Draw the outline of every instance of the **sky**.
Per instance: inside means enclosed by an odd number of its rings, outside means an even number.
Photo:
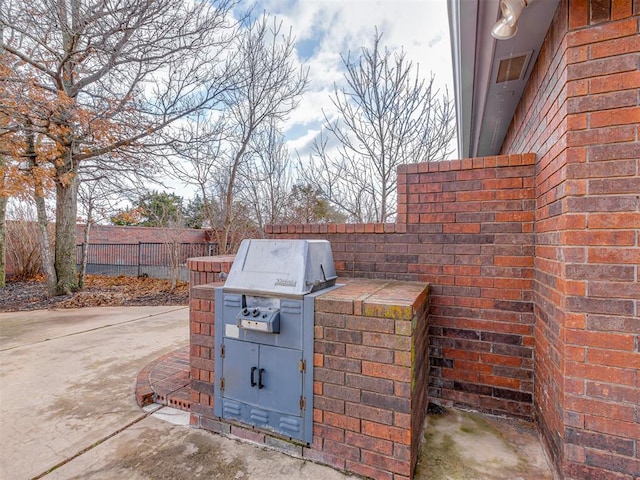
[[[429,78],[432,72],[435,76],[434,84],[442,91],[448,87],[449,96],[453,97],[453,86],[446,0],[259,0],[255,6],[257,12],[265,11],[274,15],[283,22],[283,31],[290,29],[296,40],[296,50],[299,62],[309,68],[309,85],[297,109],[293,112],[285,126],[285,132],[290,153],[294,155],[296,151],[304,157],[309,151],[312,141],[319,134],[323,120],[322,108],[330,114],[332,107],[330,97],[334,83],[342,82],[344,68],[339,54],[357,56],[363,46],[371,47],[375,28],[383,35],[381,43],[391,51],[404,49],[407,59],[418,65],[421,78]]]

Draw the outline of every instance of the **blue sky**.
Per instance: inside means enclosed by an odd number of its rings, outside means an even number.
[[[433,71],[437,85],[441,90],[447,87],[453,96],[450,46],[448,26],[446,0],[259,0],[256,5],[256,11],[267,11],[282,20],[284,29],[291,28],[296,41],[298,61],[309,67],[309,86],[297,110],[293,112],[286,126],[289,150],[293,155],[296,150],[303,155],[307,153],[312,140],[319,134],[323,119],[322,108],[330,114],[332,106],[329,95],[332,91],[334,82],[340,84],[343,78],[343,70],[340,54],[346,55],[350,50],[353,55],[358,55],[362,46],[370,46],[376,26],[383,35],[382,44],[392,50],[404,48],[409,60],[420,65],[420,74],[427,79]]]

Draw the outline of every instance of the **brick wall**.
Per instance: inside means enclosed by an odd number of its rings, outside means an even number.
[[[90,234],[89,243],[96,244],[102,243],[111,244],[136,244],[140,242],[145,243],[162,243],[172,241],[176,234],[169,229],[150,227],[119,226],[109,225],[93,225],[90,230]],[[179,232],[178,240],[183,243],[209,243],[207,231],[203,229],[184,229]],[[84,237],[84,224],[78,224],[76,227],[76,240],[77,244],[82,244]],[[6,270],[7,276],[15,275],[15,268],[11,261],[11,256],[7,255],[7,265]],[[7,228],[12,229],[13,222],[7,221]],[[111,259],[106,259],[104,263],[110,263]],[[106,250],[102,255],[107,255]]]
[[[215,309],[214,288],[223,284],[219,283],[213,283],[198,285],[190,283],[190,367],[191,389],[191,424],[195,426],[201,426],[210,430],[207,419],[214,418],[213,408],[214,402],[213,388],[214,374],[214,331],[214,313]]]
[[[489,412],[530,418],[532,414],[533,374],[533,305],[532,301],[533,255],[534,155],[511,155],[402,166],[398,174],[398,218],[396,224],[325,225],[292,225],[268,227],[267,233],[275,237],[298,238],[325,238],[330,240],[339,275],[421,281],[431,283],[429,320],[430,330],[430,398],[440,403],[466,406]]]
[[[90,243],[112,243],[119,244],[144,242],[145,243],[160,243],[172,240],[175,236],[171,229],[152,227],[120,226],[108,225],[93,225],[90,230]],[[180,229],[179,234],[179,241],[185,243],[207,243],[206,230],[202,229]],[[79,224],[76,228],[78,244],[82,243],[84,234],[84,224]]]
[[[214,431],[217,423],[211,423],[210,419],[215,418],[213,410],[214,399],[213,395],[214,367],[215,354],[214,349],[215,333],[214,322],[215,302],[214,291],[215,287],[223,285],[221,274],[228,274],[234,259],[233,255],[226,256],[193,258],[188,260],[187,265],[190,272],[190,296],[189,300],[190,314],[190,367],[191,389],[191,418],[192,424]]]
[[[640,147],[638,125],[640,118],[639,24],[640,2],[628,0],[608,1],[562,0],[504,144],[503,153],[537,152],[538,162],[536,168],[536,237],[534,297],[536,317],[535,394],[536,415],[554,460],[564,478],[638,478],[640,474],[640,304],[640,238]]]

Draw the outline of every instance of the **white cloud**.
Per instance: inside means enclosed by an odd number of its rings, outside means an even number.
[[[293,156],[296,156],[296,153],[300,155],[301,158],[308,156],[312,149],[313,141],[320,133],[321,129],[309,129],[303,134],[298,136],[287,141],[287,147]]]

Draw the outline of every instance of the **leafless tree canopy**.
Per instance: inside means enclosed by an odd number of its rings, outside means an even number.
[[[218,114],[198,118],[197,122],[184,126],[172,144],[180,157],[188,159],[188,165],[174,164],[174,169],[182,180],[198,187],[204,203],[210,225],[216,234],[221,254],[232,250],[241,230],[251,224],[251,217],[258,214],[260,222],[265,220],[264,205],[257,211],[252,201],[265,198],[256,186],[266,175],[265,169],[278,174],[271,182],[280,182],[283,188],[287,172],[283,171],[283,142],[278,127],[297,105],[307,83],[307,70],[294,63],[294,40],[290,32],[282,34],[281,23],[264,14],[247,27],[234,43],[236,54],[233,65],[236,77],[235,88],[226,92],[226,109]],[[277,208],[276,192],[272,190],[267,201],[273,203],[268,209]]]
[[[253,160],[242,176],[238,197],[247,204],[251,206],[251,221],[255,223],[259,232],[263,232],[266,225],[270,224],[281,223],[285,220],[290,204],[290,194],[293,183],[293,171],[290,165],[290,156],[284,141],[284,137],[273,120],[256,137],[252,143],[250,154]]]
[[[433,75],[428,81],[420,79],[419,73],[403,52],[392,53],[381,46],[381,34],[375,32],[372,49],[364,48],[356,62],[348,55],[344,59],[346,86],[340,88],[336,85],[331,99],[338,113],[337,119],[325,114],[325,132],[314,142],[314,154],[302,171],[306,181],[322,190],[329,200],[349,215],[352,221],[370,221],[383,222],[393,218],[396,212],[396,170],[399,164],[443,160],[453,151],[452,141],[454,134],[454,105],[447,93],[441,94],[435,89]]]
[[[76,227],[80,183],[90,182],[82,196],[89,227],[101,196],[115,188],[133,188],[143,180],[155,178],[169,164],[179,180],[197,188],[204,206],[206,221],[216,235],[221,254],[234,249],[235,242],[250,229],[260,232],[266,223],[319,219],[342,218],[332,205],[356,221],[387,221],[395,215],[396,169],[400,163],[439,160],[448,155],[453,133],[453,106],[448,97],[435,91],[433,80],[421,81],[403,52],[393,54],[380,46],[381,36],[376,32],[372,49],[364,48],[356,61],[344,56],[346,87],[335,87],[332,100],[339,117],[325,116],[325,133],[315,141],[315,155],[297,182],[293,180],[281,128],[307,86],[307,70],[296,63],[293,35],[282,31],[282,24],[266,14],[252,20],[233,17],[234,0],[0,0],[0,168],[0,198],[5,199],[8,167],[27,166],[16,178],[31,177],[28,189],[43,201],[45,185],[54,187],[56,204],[53,267],[48,275],[58,295],[76,290]]]

